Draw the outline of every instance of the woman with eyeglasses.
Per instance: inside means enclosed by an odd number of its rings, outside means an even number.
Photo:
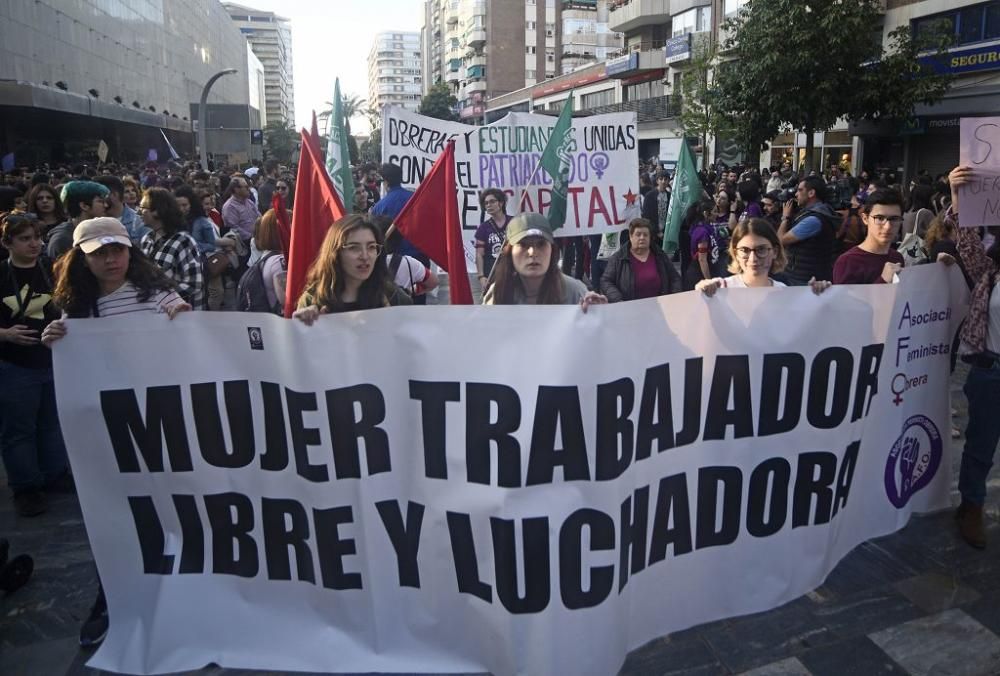
[[[478,279],[483,291],[485,291],[495,262],[499,256],[507,238],[507,226],[509,219],[506,212],[507,196],[501,189],[491,188],[481,192],[481,207],[488,217],[477,229],[474,236],[476,253],[476,264]]]
[[[187,230],[187,225],[177,201],[169,191],[163,188],[149,188],[140,201],[140,211],[144,224],[153,230],[143,237],[140,246],[142,253],[159,266],[176,284],[179,295],[195,309],[202,309],[204,304],[204,278],[200,251],[197,242]]]
[[[708,296],[712,296],[721,288],[732,288],[785,287],[783,283],[771,278],[771,274],[779,272],[783,269],[786,262],[785,254],[778,235],[767,220],[756,218],[738,223],[732,234],[729,246],[730,263],[729,271],[734,274],[723,278],[719,277],[702,280],[694,287]],[[818,281],[813,279],[808,282],[816,294],[822,293],[832,284],[828,281]]]
[[[303,293],[299,299],[294,316],[309,326],[322,314],[327,314],[412,304],[411,299],[391,281],[383,255],[383,237],[381,229],[366,215],[350,214],[333,223],[328,231],[320,250],[308,273]]]
[[[44,492],[62,484],[70,485],[67,456],[57,417],[51,354],[41,343],[42,331],[61,315],[53,301],[53,286],[51,264],[42,254],[41,225],[35,214],[9,214],[0,219],[0,242],[9,254],[8,260],[0,261],[0,416],[0,447],[17,514],[28,517],[43,513],[48,508]]]

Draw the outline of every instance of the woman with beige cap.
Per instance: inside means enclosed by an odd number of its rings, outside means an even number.
[[[55,266],[55,301],[62,308],[64,318],[104,317],[137,312],[166,313],[171,319],[179,312],[192,309],[174,290],[174,283],[155,265],[140,253],[134,250],[125,227],[116,219],[109,216],[82,221],[74,230],[73,247]],[[66,334],[65,324],[60,320],[48,325],[42,335],[43,343],[49,344]]]
[[[583,282],[562,273],[558,265],[559,250],[556,246],[551,226],[545,217],[536,213],[522,213],[512,218],[507,225],[507,239],[494,265],[491,283],[483,296],[483,304],[509,305],[518,304],[556,305],[580,304],[585,313],[589,305],[608,303],[607,298],[599,293],[588,291]]]
[[[120,221],[111,217],[99,217],[81,222],[73,232],[73,248],[56,263],[54,300],[63,310],[63,318],[107,317],[138,312],[165,313],[171,320],[180,312],[192,309],[174,290],[174,283],[154,264],[133,248],[127,231]],[[97,598],[80,631],[80,645],[86,647],[97,646],[104,638],[108,629],[109,621],[103,587],[99,586]],[[41,335],[42,344],[49,346],[66,334],[66,326],[61,318],[47,325]]]

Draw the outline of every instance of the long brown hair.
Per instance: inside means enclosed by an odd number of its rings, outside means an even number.
[[[38,197],[41,193],[46,192],[52,196],[54,203],[54,216],[56,224],[64,223],[67,219],[65,209],[56,189],[46,182],[33,187],[28,194],[27,199],[28,211],[37,214],[40,219],[42,215],[39,213],[36,206]],[[46,230],[52,226],[45,226]]]
[[[514,267],[512,252],[513,247],[509,242],[504,244],[500,254],[495,263],[493,273],[493,303],[497,305],[509,305],[516,304],[518,295],[525,296],[525,289],[521,280]],[[555,244],[550,243],[550,258],[548,268],[543,279],[536,302],[539,305],[558,305],[563,303],[565,293],[563,277],[558,264],[559,250]]]
[[[86,264],[85,255],[79,247],[74,247],[55,262],[53,270],[55,278],[54,302],[71,318],[90,317],[101,294],[98,281]],[[144,303],[157,291],[174,289],[174,283],[160,269],[135,248],[129,248],[129,263],[126,273],[126,279],[136,287],[138,300]]]
[[[924,239],[924,250],[929,253],[936,242],[944,240],[954,240],[956,234],[953,227],[946,221],[944,212],[936,215],[928,226]]]
[[[349,235],[359,229],[369,229],[379,246],[383,244],[383,235],[380,228],[365,214],[349,214],[336,221],[330,226],[319,252],[308,272],[303,294],[310,299],[311,303],[333,312],[342,311],[345,305],[341,298],[345,288],[345,277],[340,260],[341,251]],[[372,272],[368,279],[363,282],[358,292],[358,299],[361,309],[373,309],[387,306],[396,289],[389,278],[384,256],[380,255],[373,263]]]

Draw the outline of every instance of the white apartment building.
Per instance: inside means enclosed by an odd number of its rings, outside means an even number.
[[[224,7],[245,37],[264,68],[264,91],[266,106],[266,119],[272,122],[278,120],[291,124],[295,122],[292,33],[289,20],[272,12],[265,12],[234,3],[223,3]]]
[[[368,106],[380,111],[387,105],[398,106],[414,111],[419,108],[423,92],[421,37],[420,32],[390,31],[377,34],[368,56]]]
[[[604,59],[608,54],[621,48],[621,36],[608,28],[609,0],[506,0],[502,2],[481,0],[425,0],[424,26],[421,33],[424,51],[424,90],[439,82],[448,82],[459,101],[458,112],[461,118],[469,121],[483,119],[489,100],[559,76]]]

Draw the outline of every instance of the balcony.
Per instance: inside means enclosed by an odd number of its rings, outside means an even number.
[[[620,79],[630,77],[644,71],[661,70],[666,67],[663,41],[651,41],[635,45],[614,55],[610,55],[606,64],[606,73],[608,77]]]
[[[485,80],[468,81],[464,88],[466,95],[470,95],[477,92],[484,92],[487,86]]]
[[[611,31],[625,33],[633,32],[641,27],[666,23],[675,11],[672,11],[671,0],[613,0],[610,4],[610,11],[608,24]]]
[[[476,66],[486,66],[486,58],[484,54],[477,54],[471,55],[466,55],[465,65],[470,68]]]
[[[670,95],[585,109],[588,114],[596,114],[630,112],[636,112],[638,122],[652,122],[672,119],[680,116],[681,108],[681,96]]]
[[[468,46],[474,48],[483,46],[486,42],[486,31],[481,29],[475,29],[467,32],[467,42]]]
[[[458,71],[454,71],[448,70],[445,74],[445,81],[450,83],[455,82],[460,82],[462,79],[461,73]]]

